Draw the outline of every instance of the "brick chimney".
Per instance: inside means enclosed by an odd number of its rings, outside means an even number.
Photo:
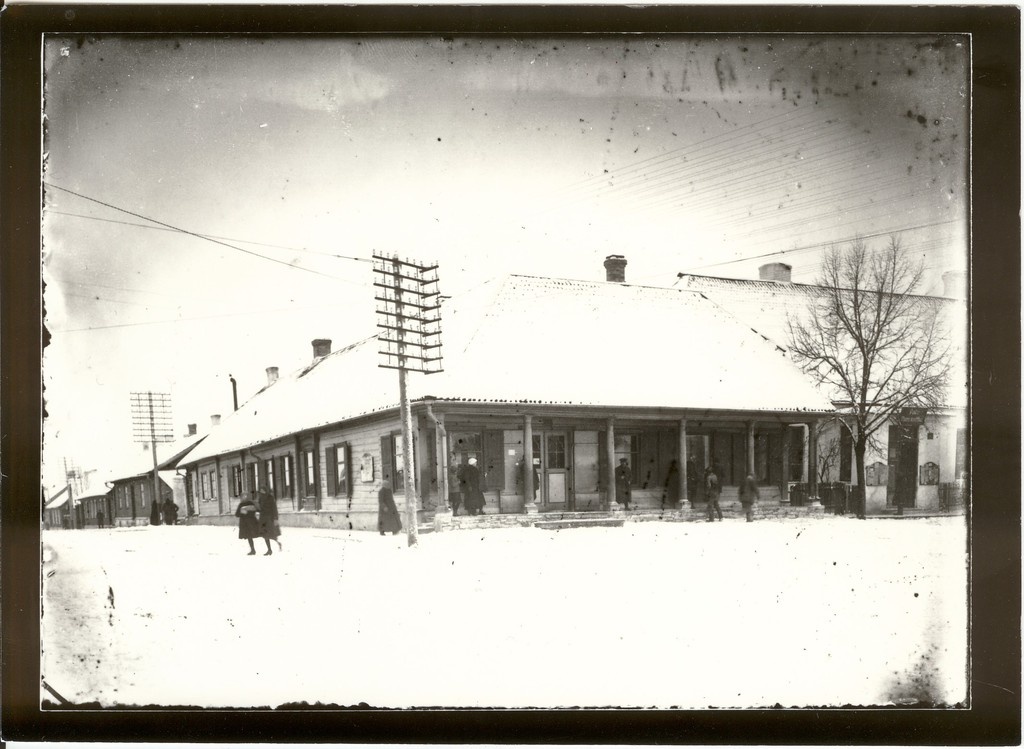
[[[627,264],[626,258],[621,255],[608,255],[603,263],[606,270],[606,282],[625,283],[625,268]]]
[[[942,276],[945,297],[961,299],[966,298],[966,274],[961,271],[946,271]]]
[[[220,424],[221,416],[220,414],[214,414],[210,416],[211,424],[212,426],[216,426]]]
[[[312,341],[314,359],[318,359],[328,355],[331,353],[331,349],[332,341],[329,339],[316,339]]]
[[[279,367],[274,366],[266,368],[267,384],[270,385],[277,381],[279,374]]]
[[[759,276],[760,280],[783,282],[791,282],[791,276],[792,266],[784,263],[769,263],[759,267]]]
[[[193,436],[197,434],[197,424],[193,423],[187,425],[188,431],[186,436]]]

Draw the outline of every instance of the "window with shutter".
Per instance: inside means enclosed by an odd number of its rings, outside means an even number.
[[[330,445],[325,448],[327,488],[328,495],[337,495],[336,487],[337,481],[337,461],[338,449],[336,445]]]
[[[383,480],[392,482],[392,487],[395,492],[402,491],[402,487],[397,484],[394,479],[393,454],[393,435],[388,434],[381,437],[381,475]]]

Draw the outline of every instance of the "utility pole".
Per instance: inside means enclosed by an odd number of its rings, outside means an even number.
[[[407,390],[407,378],[409,370],[429,374],[442,371],[440,297],[436,264],[425,265],[409,260],[374,252],[373,257],[377,307],[379,353],[382,357],[379,367],[398,369],[403,452],[403,470],[408,546],[416,545],[418,539],[416,475],[415,458],[412,435],[412,415]]]
[[[171,423],[171,401],[169,393],[146,392],[131,392],[131,406],[133,425],[133,435],[136,441],[144,444],[148,443],[151,449],[153,466],[153,496],[150,511],[150,524],[158,525],[160,521],[160,499],[157,448],[157,442],[171,442],[173,438]]]

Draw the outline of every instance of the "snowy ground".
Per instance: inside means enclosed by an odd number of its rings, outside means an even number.
[[[547,531],[529,528],[423,534],[417,547],[407,548],[405,537],[316,529],[285,529],[283,553],[249,557],[234,528],[186,527],[44,532],[42,674],[46,683],[69,701],[112,705],[267,706],[298,702],[381,706],[552,706],[731,707],[882,704],[924,700],[953,704],[966,698],[966,531],[963,518],[884,520],[823,519],[744,523],[628,523],[623,527]]]

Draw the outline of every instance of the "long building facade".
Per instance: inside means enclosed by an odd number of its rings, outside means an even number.
[[[764,506],[789,504],[793,483],[814,484],[816,426],[834,410],[778,348],[701,295],[688,291],[627,285],[616,279],[604,283],[512,276],[445,311],[445,369],[441,374],[416,376],[410,384],[420,521],[460,505],[460,478],[471,459],[478,466],[487,514],[606,511],[620,507],[613,470],[623,459],[630,470],[630,507],[651,510],[684,510],[704,500],[704,470],[713,465],[723,481],[723,504],[736,499],[738,485],[749,473],[758,481]],[[404,504],[404,457],[394,371],[378,368],[376,339],[372,337],[332,353],[329,341],[317,339],[311,363],[286,377],[270,366],[266,386],[221,423],[180,465],[187,475],[187,491],[201,522],[231,524],[238,502],[263,482],[277,498],[282,524],[375,529],[380,483],[391,481],[400,505]],[[684,337],[693,347],[693,356],[664,355],[665,347]]]

